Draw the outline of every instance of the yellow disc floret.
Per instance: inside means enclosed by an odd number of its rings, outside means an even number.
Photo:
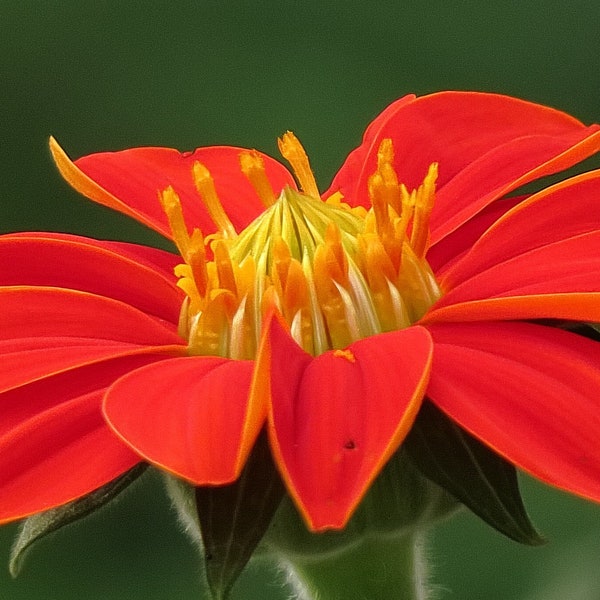
[[[432,164],[421,186],[409,192],[398,180],[393,164],[394,157],[391,139],[384,139],[379,148],[377,169],[367,182],[372,209],[348,207],[339,193],[322,202],[306,153],[296,137],[288,131],[279,142],[280,150],[292,167],[303,192],[286,187],[277,197],[269,183],[261,156],[253,151],[240,153],[240,167],[265,206],[265,211],[238,235],[220,202],[210,173],[202,163],[194,163],[192,176],[200,196],[219,230],[206,240],[197,228],[190,235],[185,223],[180,200],[174,189],[168,188],[159,195],[170,225],[175,243],[184,262],[174,271],[186,296],[180,319],[180,334],[187,338],[191,354],[216,355],[238,359],[253,359],[256,355],[264,315],[275,307],[289,325],[291,336],[308,352],[317,355],[331,349],[341,351],[355,340],[408,326],[418,320],[441,294],[425,257],[429,241],[429,218],[433,205],[438,165]],[[212,260],[207,260],[207,244],[212,254]]]

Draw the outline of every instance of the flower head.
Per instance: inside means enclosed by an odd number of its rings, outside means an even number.
[[[0,306],[5,354],[13,369],[2,367],[0,384],[21,403],[6,401],[0,481],[15,499],[0,511],[0,518],[14,518],[68,501],[99,486],[143,459],[198,486],[223,485],[237,479],[259,434],[266,424],[272,455],[289,492],[312,531],[344,527],[375,477],[405,439],[425,398],[505,458],[549,483],[600,501],[600,457],[593,442],[600,428],[596,407],[600,389],[600,351],[595,343],[556,324],[600,321],[600,172],[586,173],[529,196],[508,196],[527,182],[567,168],[600,149],[600,128],[586,126],[558,111],[498,95],[453,92],[399,99],[374,120],[325,193],[320,194],[303,147],[290,132],[281,137],[280,149],[298,181],[279,163],[259,152],[227,147],[202,148],[187,154],[157,147],[89,155],[73,163],[53,140],[52,153],[64,177],[87,197],[145,223],[173,241],[179,256],[147,248],[55,234],[19,234],[0,237],[10,267],[1,275]],[[24,440],[25,434],[42,436],[41,421],[69,435],[67,444],[53,444],[50,459]],[[94,468],[79,472],[68,463],[83,448],[96,455]],[[66,476],[52,491],[34,482],[47,480],[48,460]],[[44,363],[30,359],[43,351]]]

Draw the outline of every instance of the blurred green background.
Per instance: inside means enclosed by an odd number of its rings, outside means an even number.
[[[50,161],[46,139],[53,133],[72,156],[139,145],[160,145],[186,149],[219,143],[255,147],[277,156],[275,138],[289,127],[302,139],[323,189],[349,150],[358,144],[365,125],[390,101],[409,92],[422,94],[442,89],[472,89],[507,93],[564,109],[586,122],[600,121],[600,3],[596,1],[403,2],[352,0],[336,3],[326,0],[149,2],[1,0],[0,5],[0,230],[59,230],[147,243],[159,243],[144,228],[81,199],[61,181]],[[21,576],[15,582],[0,568],[0,598],[12,600],[134,600],[201,599],[196,554],[179,529],[157,479],[151,475],[111,508],[59,533],[34,550]],[[440,599],[471,600],[598,600],[600,596],[600,508],[524,480],[525,497],[535,523],[551,541],[544,548],[526,549],[506,540],[466,513],[444,524],[433,534],[430,547]],[[283,599],[289,597],[276,573],[259,569],[244,576],[237,587],[234,599]],[[0,563],[6,563],[15,526],[0,527]]]

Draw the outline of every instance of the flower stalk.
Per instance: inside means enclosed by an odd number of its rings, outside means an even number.
[[[297,595],[298,600],[363,600],[367,599],[390,600],[427,600],[431,598],[427,578],[426,550],[424,548],[424,534],[409,534],[402,536],[387,538],[367,538],[356,545],[344,549],[338,553],[324,557],[297,559],[293,562],[281,561],[280,564],[287,576],[287,581]]]

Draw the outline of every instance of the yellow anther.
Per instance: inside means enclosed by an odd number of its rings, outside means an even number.
[[[387,165],[392,165],[394,158],[393,142],[392,142],[391,138],[383,138],[378,149],[377,157],[378,163],[378,169],[381,170]]]
[[[382,141],[378,150],[378,163],[377,172],[381,178],[380,188],[379,192],[390,206],[399,214],[401,210],[401,193],[396,172],[393,165],[394,157],[393,143],[391,139],[385,137]]]
[[[395,234],[398,239],[403,242],[406,237],[408,227],[413,217],[416,198],[416,191],[408,192],[407,188],[402,184],[400,185],[401,195],[401,213],[399,221],[395,223]]]
[[[288,131],[278,141],[279,149],[282,155],[290,164],[299,183],[301,188],[306,194],[315,198],[319,198],[320,196],[314,175],[310,166],[307,154],[299,141],[293,133]]]
[[[348,287],[348,262],[347,253],[342,244],[341,233],[338,227],[332,222],[327,227],[325,233],[324,254],[329,275],[333,280],[345,287]]]
[[[202,308],[202,299],[190,266],[187,264],[177,264],[174,270],[175,276],[179,278],[176,285],[185,292],[189,299],[189,303],[188,312],[193,315],[198,313]]]
[[[285,319],[290,323],[299,312],[310,310],[310,302],[308,286],[301,263],[292,257],[288,246],[283,239],[279,238],[274,242],[273,249],[272,279],[274,288],[280,300],[280,308]]]
[[[190,240],[189,234],[184,219],[180,198],[170,185],[164,191],[159,193],[159,200],[167,217],[174,241],[182,257],[184,257],[188,251]]]
[[[349,350],[346,350],[338,349],[333,351],[333,355],[336,357],[342,358],[348,361],[348,362],[355,363],[356,361],[355,355]]]
[[[387,331],[397,328],[394,307],[394,299],[391,294],[398,277],[398,266],[393,263],[388,251],[384,246],[380,238],[375,233],[360,235],[359,240],[357,261],[366,280],[371,294],[373,303],[379,320],[381,329]]]
[[[415,253],[419,258],[423,258],[428,250],[429,238],[429,219],[433,208],[435,197],[435,183],[437,179],[438,171],[438,163],[432,163],[422,184],[418,189],[416,193],[415,205],[411,236],[411,245]]]
[[[223,290],[217,290],[205,305],[204,309],[198,316],[197,323],[189,330],[189,350],[192,354],[229,357],[229,343],[231,319],[237,307],[236,299],[230,292]]]
[[[358,237],[358,248],[357,261],[367,280],[370,288],[376,290],[384,286],[385,280],[395,281],[398,274],[397,266],[393,263],[380,238],[374,234],[364,234]]]
[[[217,240],[212,247],[214,254],[214,262],[216,266],[219,284],[218,288],[230,291],[236,297],[238,293],[234,269],[225,240]]]
[[[357,328],[353,318],[352,309],[348,302],[349,296],[347,291],[349,287],[347,254],[341,243],[341,236],[338,228],[330,223],[325,234],[325,241],[316,248],[313,260],[313,279],[318,302],[326,323],[331,348],[343,348],[356,339],[355,333]]]
[[[302,267],[299,261],[293,259],[290,264],[286,279],[286,284],[283,296],[283,306],[284,312],[290,319],[295,315],[302,311],[308,311],[310,308],[310,302],[308,286]]]
[[[201,162],[195,162],[192,168],[195,186],[213,221],[222,233],[225,238],[231,239],[235,238],[237,234],[233,225],[225,212],[217,194],[213,178],[207,168]]]
[[[368,179],[368,190],[375,218],[377,232],[380,236],[389,235],[391,229],[391,225],[389,215],[389,204],[386,192],[386,188],[384,180],[379,170]]]
[[[208,288],[208,276],[206,268],[206,255],[204,239],[200,230],[195,228],[189,240],[188,248],[183,257],[185,261],[190,267],[199,292],[203,297],[206,293]]]
[[[255,151],[243,152],[239,155],[241,170],[250,182],[265,207],[267,208],[275,203],[276,197],[267,176],[263,160],[259,153]]]
[[[288,244],[280,237],[277,237],[274,241],[272,247],[272,276],[277,289],[278,293],[282,292],[286,285],[287,274],[291,260],[291,255]]]

